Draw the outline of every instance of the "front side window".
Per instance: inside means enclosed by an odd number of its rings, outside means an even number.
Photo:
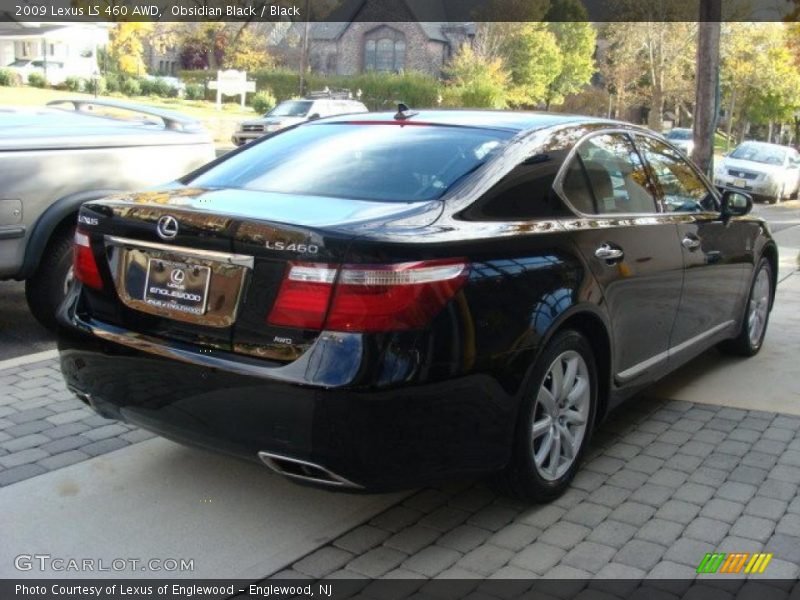
[[[652,171],[654,177],[662,191],[664,212],[700,212],[713,209],[715,201],[708,188],[691,165],[670,147],[655,139],[643,136],[637,136],[637,143]]]
[[[648,177],[639,157],[629,138],[623,134],[604,134],[591,137],[580,145],[565,173],[562,183],[562,190],[568,201],[580,212],[586,214],[650,214],[656,212],[655,198],[648,188]]]
[[[186,184],[194,186],[213,188],[231,188],[311,196],[323,196],[382,201],[409,202],[438,199],[459,180],[485,163],[501,149],[514,132],[500,130],[439,126],[407,126],[377,123],[369,125],[333,122],[298,127],[266,139],[220,163]]]

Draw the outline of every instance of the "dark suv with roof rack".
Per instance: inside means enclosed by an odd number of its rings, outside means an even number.
[[[168,437],[258,460],[292,479],[344,489],[387,489],[418,485],[456,475],[495,473],[504,489],[533,500],[553,498],[564,490],[578,468],[595,424],[615,405],[713,345],[747,356],[762,347],[775,287],[778,251],[763,221],[748,215],[752,200],[736,191],[719,194],[699,171],[658,134],[625,123],[555,114],[460,111],[407,111],[396,113],[333,118],[303,124],[242,148],[165,188],[121,195],[84,204],[76,237],[76,283],[62,309],[61,367],[69,387],[102,415],[136,424]]]

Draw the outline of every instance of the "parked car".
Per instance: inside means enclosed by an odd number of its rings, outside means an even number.
[[[750,194],[757,200],[774,203],[797,195],[800,184],[800,154],[791,147],[761,142],[747,141],[738,146],[722,160],[715,170],[715,183],[718,187],[744,191]]]
[[[239,146],[259,138],[268,133],[272,133],[293,125],[306,121],[335,115],[365,113],[369,111],[362,102],[352,99],[348,93],[331,94],[327,92],[311,93],[307,98],[283,101],[274,108],[259,119],[248,120],[240,123],[238,129],[232,136],[233,143]]]
[[[684,152],[687,156],[691,157],[694,145],[693,140],[693,130],[688,128],[674,128],[666,133],[666,137],[672,145]]]
[[[334,117],[297,126],[228,155],[166,187],[88,202],[81,208],[76,239],[76,281],[58,315],[65,326],[59,345],[67,386],[102,415],[141,426],[171,438],[258,460],[294,480],[349,489],[395,489],[462,475],[494,473],[501,486],[526,499],[547,500],[563,492],[577,469],[595,426],[611,408],[713,345],[743,355],[754,355],[762,347],[776,282],[778,251],[764,222],[747,214],[753,204],[745,193],[721,193],[660,135],[626,123],[556,114],[465,111],[410,111],[403,107],[398,113]]]
[[[52,60],[45,61],[43,60],[17,59],[4,68],[18,75],[22,83],[27,84],[30,73],[40,73],[44,78],[48,85],[59,85],[64,83],[67,77],[72,74],[67,71],[63,62]]]
[[[58,101],[45,108],[4,108],[0,114],[0,279],[26,280],[26,297],[32,313],[43,325],[55,326],[55,311],[65,294],[71,276],[72,246],[78,208],[83,201],[103,197],[115,192],[137,189],[170,181],[213,159],[215,155],[211,138],[197,121],[172,112],[117,101],[89,99]],[[117,111],[117,116],[101,115],[104,110]],[[136,119],[122,118],[125,114],[140,117]]]

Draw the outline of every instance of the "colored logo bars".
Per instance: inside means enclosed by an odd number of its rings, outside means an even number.
[[[726,573],[731,574],[746,573],[763,573],[773,556],[773,553],[707,553],[697,568],[696,573],[701,574]]]

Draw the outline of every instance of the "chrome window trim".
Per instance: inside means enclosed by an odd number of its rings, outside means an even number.
[[[646,217],[691,216],[706,216],[713,215],[718,217],[720,213],[713,211],[687,211],[665,212],[660,200],[654,196],[654,208],[661,209],[651,213],[624,213],[594,214],[581,212],[570,202],[563,190],[563,180],[569,166],[577,153],[580,146],[589,139],[597,135],[620,134],[628,138],[634,150],[638,154],[644,166],[648,164],[640,152],[633,136],[638,135],[649,137],[666,144],[671,148],[676,149],[661,137],[652,132],[632,128],[612,127],[591,131],[577,141],[569,151],[558,171],[553,184],[553,189],[562,201],[578,218],[595,220],[606,219],[632,219]],[[714,187],[709,185],[707,180],[694,166],[691,162],[687,161],[695,172],[700,175],[703,182],[718,201],[719,199]],[[651,184],[657,183],[651,180]]]
[[[620,383],[628,382],[646,371],[650,368],[687,349],[709,338],[735,323],[735,320],[728,320],[717,325],[687,340],[634,365],[623,371],[616,374],[615,379]]]

